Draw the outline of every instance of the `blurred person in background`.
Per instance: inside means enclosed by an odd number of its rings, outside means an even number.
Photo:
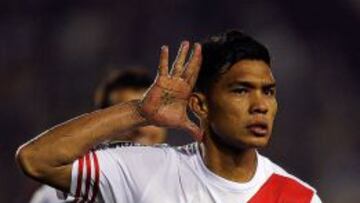
[[[96,89],[94,97],[94,105],[96,109],[103,109],[119,103],[125,102],[141,98],[152,83],[152,79],[149,72],[144,68],[128,68],[123,70],[114,69],[110,71]],[[153,126],[144,126],[146,127],[141,127],[114,137],[110,142],[111,145],[117,142],[123,142],[128,141],[144,145],[152,145],[166,142],[166,129]],[[30,202],[31,203],[61,203],[66,201],[58,199],[55,189],[47,185],[43,185],[35,192]]]
[[[99,109],[104,109],[110,106],[120,103],[133,100],[140,99],[146,92],[152,83],[152,79],[149,72],[144,68],[130,68],[132,69],[119,70],[115,70],[111,72],[99,86],[96,91],[95,96],[95,106]],[[122,141],[129,141],[145,145],[151,145],[165,142],[166,138],[166,129],[153,126],[145,126],[143,127],[137,128],[131,131],[117,135],[111,140]]]
[[[321,203],[315,189],[287,172],[279,166],[260,154],[256,150],[267,146],[272,133],[273,123],[277,112],[276,85],[271,69],[270,55],[266,47],[244,33],[237,31],[231,31],[212,36],[201,43],[195,43],[191,56],[186,59],[191,46],[187,40],[182,42],[172,67],[169,72],[169,49],[164,45],[161,50],[158,75],[143,98],[123,103],[101,110],[82,115],[48,130],[19,148],[17,155],[17,161],[24,172],[31,177],[42,182],[50,184],[78,200],[93,202],[230,202],[268,203],[283,202]],[[184,129],[198,141],[181,147],[126,146],[114,145],[94,151],[92,147],[124,132],[146,125],[155,125],[170,128]],[[200,127],[191,121],[187,115],[188,106],[196,114],[200,121]]]

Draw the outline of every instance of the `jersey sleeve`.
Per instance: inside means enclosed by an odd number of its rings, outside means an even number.
[[[137,199],[140,198],[142,192],[152,175],[157,172],[158,167],[162,164],[166,163],[165,159],[168,157],[168,150],[156,147],[134,146],[127,146],[125,147],[118,147],[103,149],[92,151],[74,162],[72,168],[72,172],[70,193],[66,199],[71,198],[77,200],[81,200],[92,203],[93,202],[109,202],[113,203],[118,202],[137,202]]]

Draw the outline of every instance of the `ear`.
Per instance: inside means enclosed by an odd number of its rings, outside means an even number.
[[[207,118],[208,114],[208,108],[206,96],[202,93],[197,92],[193,92],[190,97],[188,103],[189,107],[194,114],[201,120]]]

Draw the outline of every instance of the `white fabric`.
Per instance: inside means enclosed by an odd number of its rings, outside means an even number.
[[[108,148],[99,149],[94,153],[90,153],[88,165],[83,161],[83,169],[81,181],[81,196],[86,196],[84,199],[90,200],[94,193],[96,186],[99,186],[99,191],[96,196],[96,202],[117,203],[138,203],[142,202],[147,203],[200,203],[215,202],[219,203],[234,202],[246,202],[251,199],[272,174],[276,174],[287,177],[310,189],[314,192],[311,203],[320,203],[321,201],[316,194],[316,191],[310,186],[289,174],[266,158],[257,153],[258,165],[254,176],[248,183],[240,183],[227,180],[213,173],[204,165],[199,151],[199,147],[197,143],[193,143],[185,146],[175,148],[162,145],[157,147],[133,146],[115,146]],[[73,164],[71,190],[71,195],[75,197],[77,188],[77,182],[79,178],[79,160]],[[96,184],[96,165],[95,155],[98,161],[99,184]],[[91,178],[88,191],[86,195],[87,182],[86,177],[89,172]],[[88,166],[90,171],[86,171]]]
[[[43,185],[35,192],[30,201],[30,203],[62,203],[66,202],[64,200],[60,200],[57,196],[57,193],[55,189],[49,186],[45,185]]]

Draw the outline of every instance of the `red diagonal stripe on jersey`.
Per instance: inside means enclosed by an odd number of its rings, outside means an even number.
[[[83,167],[83,158],[80,158],[78,161],[78,166],[77,183],[75,197],[74,203],[76,203],[78,199],[80,196],[82,183]]]
[[[95,181],[93,189],[93,195],[90,201],[90,203],[93,203],[94,202],[99,189],[99,166],[98,159],[96,153],[97,152],[92,152],[93,154],[93,160],[95,168]]]
[[[88,196],[90,187],[91,177],[91,169],[90,154],[88,154],[90,153],[86,154],[85,158],[86,164],[86,173],[85,188],[85,192],[83,198],[84,196],[84,201],[80,201],[82,202],[87,201],[89,199]]]
[[[273,174],[264,184],[254,196],[250,200],[248,203],[277,203],[281,202],[288,203],[310,203],[311,200],[314,193],[311,189],[303,185],[297,181],[293,179],[275,174]]]

